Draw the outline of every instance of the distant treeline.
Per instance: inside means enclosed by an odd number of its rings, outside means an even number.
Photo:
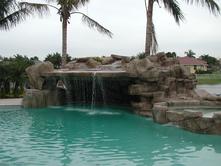
[[[17,55],[13,56],[15,57],[7,58],[5,57],[0,59],[0,98],[17,97],[23,93],[24,89],[24,85],[26,78],[25,69],[29,66],[33,64],[34,64],[35,58],[29,58],[25,56]]]
[[[18,54],[11,57],[9,58],[0,56],[0,98],[5,98],[18,97],[23,96],[25,83],[27,79],[27,74],[26,76],[25,70],[27,67],[36,63],[40,62],[38,57],[34,57],[28,58],[27,56],[19,55]],[[58,53],[54,53],[52,54],[48,54],[44,60],[45,61],[49,61],[53,63],[55,68],[57,69],[61,67],[61,55]],[[71,59],[69,55],[68,57],[68,61],[72,60]]]

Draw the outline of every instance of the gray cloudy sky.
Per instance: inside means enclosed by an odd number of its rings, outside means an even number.
[[[68,52],[72,57],[97,56],[109,55],[113,53],[131,56],[143,51],[144,50],[145,28],[146,24],[144,2],[143,0],[92,0],[86,7],[79,9],[98,21],[114,33],[113,40],[93,30],[91,30],[81,22],[81,17],[76,15],[71,18],[68,30]],[[154,10],[154,20],[159,46],[159,51],[175,51],[179,56],[183,56],[186,50],[191,49],[199,55],[204,54],[209,54],[218,58],[221,58],[221,17],[215,17],[206,9],[200,7],[187,5],[180,0],[179,1],[182,7],[186,20],[179,26],[177,25],[169,13],[162,7],[160,8],[156,3]],[[0,55],[5,56],[10,56],[18,53],[29,56],[37,56],[42,59],[49,53],[57,52],[61,52],[61,24],[55,10],[51,9],[50,15],[46,17],[42,18],[37,17],[33,18],[29,18],[24,22],[9,31],[0,31]],[[30,2],[35,2],[41,0],[30,0]]]

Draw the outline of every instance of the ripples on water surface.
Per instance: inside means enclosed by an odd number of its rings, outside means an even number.
[[[0,109],[0,166],[125,166],[198,166],[220,166],[221,160],[221,136],[214,136],[194,134],[171,126],[165,126],[154,124],[151,120],[128,113],[121,108],[108,108],[104,109],[98,108],[91,110],[86,107],[52,107],[47,109]]]

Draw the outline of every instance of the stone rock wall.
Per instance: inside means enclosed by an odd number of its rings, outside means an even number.
[[[171,123],[177,125],[182,128],[189,131],[200,133],[213,134],[217,134],[221,135],[221,112],[214,112],[212,117],[203,116],[203,113],[200,111],[193,111],[189,110],[177,111],[178,107],[177,106],[181,108],[189,107],[190,108],[196,106],[199,108],[202,107],[202,103],[198,100],[189,100],[184,101],[180,100],[181,101],[171,102],[167,102],[155,103],[153,109],[153,118],[155,122],[162,124]],[[175,106],[177,107],[173,109],[174,105]],[[221,103],[219,103],[219,106],[221,106]]]
[[[156,55],[152,56],[142,59],[135,59],[126,64],[125,69],[129,74],[130,72],[131,77],[136,77],[136,84],[131,85],[129,89],[130,95],[137,96],[140,100],[137,102],[132,102],[132,105],[135,109],[137,113],[144,114],[148,115],[152,115],[152,110],[154,103],[165,101],[172,98],[179,98],[183,99],[190,98],[196,98],[197,96],[194,90],[196,86],[196,79],[195,75],[191,74],[180,65],[178,63],[176,59],[167,58],[164,53],[159,53]]]
[[[64,66],[65,69],[72,70],[99,70],[110,71],[123,70],[124,65],[128,63],[129,63],[131,58],[126,56],[116,55],[112,54],[111,56],[105,57],[89,57],[79,58],[75,60],[70,62]]]
[[[22,104],[24,108],[39,108],[46,107],[50,105],[59,105],[60,101],[59,102],[59,97],[57,94],[57,90],[52,90],[52,91],[48,89],[43,89],[43,85],[45,80],[42,76],[43,73],[51,72],[54,71],[54,68],[52,63],[50,62],[42,62],[31,66],[26,69],[26,73],[27,73],[29,79],[30,89],[26,89],[23,98]]]
[[[48,96],[48,91],[39,90],[35,89],[27,89],[25,92],[25,94],[23,98],[22,104],[24,108],[37,108],[46,107],[48,106],[47,102]]]
[[[43,63],[38,63],[27,68],[26,71],[27,74],[29,79],[30,86],[32,89],[36,89],[41,90],[42,88],[42,87],[44,80],[41,76],[43,73],[50,72],[52,72],[54,69],[53,64],[50,62],[41,62]]]
[[[66,103],[65,92],[65,91],[61,89],[47,90],[28,89],[27,90],[26,88],[25,93],[22,102],[22,106],[25,108],[42,108],[50,106],[64,105]]]

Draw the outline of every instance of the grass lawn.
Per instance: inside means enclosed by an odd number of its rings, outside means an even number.
[[[198,74],[197,77],[198,84],[221,84],[221,75],[220,73],[218,74]]]

